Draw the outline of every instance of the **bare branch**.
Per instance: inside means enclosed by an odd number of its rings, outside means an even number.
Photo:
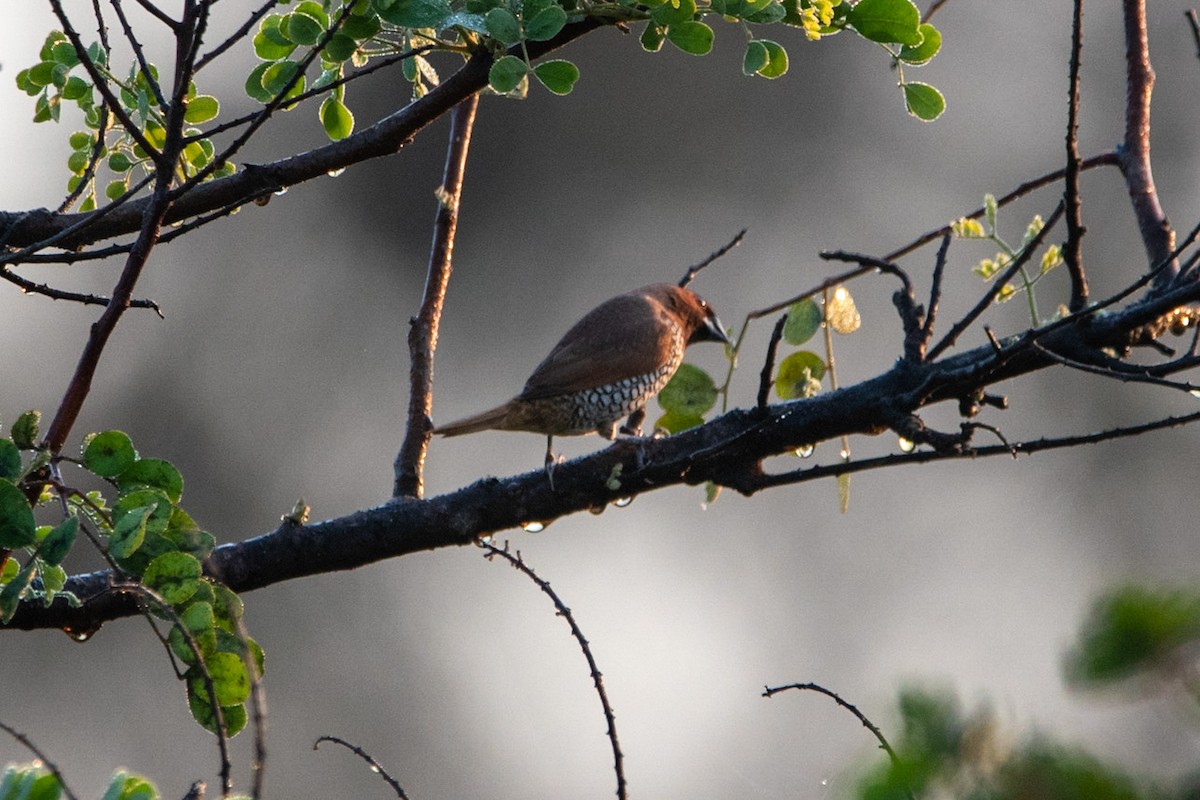
[[[744,228],[736,234],[731,241],[727,243],[697,264],[689,268],[678,284],[681,287],[687,287],[700,271],[718,259],[722,257],[735,247],[740,244],[748,230]]]
[[[881,747],[888,755],[894,766],[899,767],[901,763],[897,755],[879,728],[875,725],[854,705],[848,702],[835,692],[815,683],[808,682],[791,684],[775,687],[765,687],[762,696],[769,698],[777,694],[791,689],[815,691],[832,699],[840,706],[852,713],[877,739]],[[907,790],[910,800],[915,800],[912,790]]]
[[[1177,261],[1168,257],[1174,246],[1174,233],[1159,202],[1153,179],[1150,157],[1150,105],[1155,75],[1150,62],[1144,0],[1123,0],[1126,52],[1126,74],[1127,82],[1125,135],[1118,156],[1150,265],[1168,262],[1154,283],[1159,287],[1170,283],[1180,271]]]
[[[768,342],[767,353],[760,375],[759,387],[756,408],[765,409],[768,403],[778,346],[782,338],[783,330],[789,316],[785,313],[775,324]]]
[[[452,268],[452,261],[463,183],[479,95],[475,93],[452,111],[443,180],[437,193],[438,207],[423,299],[417,316],[411,320],[408,341],[410,356],[410,394],[405,439],[395,459],[393,495],[420,498],[424,495],[423,466],[433,428],[431,420],[435,356],[441,316]]]
[[[552,601],[559,615],[566,620],[574,637],[579,644],[587,662],[594,685],[600,700],[607,725],[607,733],[613,753],[617,787],[616,794],[620,800],[627,800],[627,784],[623,767],[623,754],[620,747],[615,725],[615,715],[609,702],[603,680],[587,639],[578,625],[571,611],[547,582],[522,560],[519,551],[515,556],[508,551],[507,546],[503,549],[498,548],[486,541],[482,541],[478,543],[486,552],[486,558],[500,557],[507,561],[510,565],[530,578]]]
[[[1082,12],[1083,0],[1075,0],[1074,5],[1070,67],[1067,136],[1066,134],[1067,162],[1064,172],[1065,182],[1064,197],[1067,231],[1067,236],[1063,256],[1071,282],[1071,292],[1068,304],[1069,311],[1076,312],[1086,307],[1088,296],[1088,286],[1082,260],[1082,239],[1085,232],[1081,217],[1081,202],[1079,181],[1080,169],[1080,157],[1078,145],[1078,127],[1080,72],[1082,45]]]
[[[327,741],[343,746],[367,762],[375,772],[383,778],[401,800],[408,800],[408,797],[399,783],[381,764],[362,748],[336,736],[328,735],[319,736],[314,742],[313,751],[318,750],[321,743]]]
[[[3,722],[0,722],[0,730],[2,730],[31,752],[38,760],[42,762],[56,779],[63,792],[69,800],[79,800],[66,782],[58,766],[48,757],[24,734]]]

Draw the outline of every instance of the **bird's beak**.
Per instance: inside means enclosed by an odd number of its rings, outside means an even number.
[[[709,341],[721,342],[727,345],[733,345],[719,320],[714,316],[710,316],[705,319],[704,326],[700,331],[702,340]]]

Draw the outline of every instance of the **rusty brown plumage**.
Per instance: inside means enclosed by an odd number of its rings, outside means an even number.
[[[696,341],[729,341],[712,309],[692,291],[670,284],[655,284],[612,298],[591,311],[572,327],[536,368],[521,393],[499,407],[434,429],[437,434],[453,436],[493,429],[544,433],[548,438],[597,432],[611,440],[621,419],[637,411],[665,386],[682,362],[685,348]]]

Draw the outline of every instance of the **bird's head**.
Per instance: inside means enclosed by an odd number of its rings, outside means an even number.
[[[715,312],[707,302],[689,289],[666,283],[647,287],[647,293],[651,294],[678,317],[688,335],[687,340],[688,344],[706,341],[720,342],[730,344],[729,338]]]

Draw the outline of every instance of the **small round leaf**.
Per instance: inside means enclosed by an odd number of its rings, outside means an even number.
[[[695,21],[688,21],[669,26],[666,32],[667,38],[671,43],[684,52],[694,55],[705,55],[711,51],[714,37],[713,29],[704,23]]]
[[[820,388],[819,383],[825,372],[825,364],[821,357],[811,351],[798,351],[790,355],[781,362],[778,369],[775,382],[776,392],[781,399],[788,400],[813,396]]]
[[[839,334],[849,334],[858,330],[861,325],[861,318],[851,294],[844,286],[837,286],[829,299],[826,309],[826,318],[831,328]]]
[[[485,26],[490,35],[503,44],[510,45],[519,42],[521,38],[520,26],[515,16],[508,10],[504,8],[493,8],[485,16]]]
[[[823,314],[820,307],[813,298],[806,298],[792,305],[789,310],[783,331],[783,338],[790,345],[802,345],[815,335],[823,321]]]
[[[551,5],[541,10],[525,23],[526,38],[532,41],[545,41],[551,39],[559,33],[567,22],[567,15],[563,8],[557,5]]]
[[[553,93],[559,95],[565,95],[571,92],[580,75],[578,68],[572,62],[565,60],[550,60],[537,65],[534,69],[534,73],[542,84]]]
[[[330,95],[322,103],[320,110],[320,119],[328,137],[333,141],[344,139],[353,132],[355,120],[352,112],[335,95]]]
[[[219,112],[219,102],[216,97],[209,95],[197,95],[189,101],[185,115],[185,121],[190,124],[198,124],[209,121],[217,116]]]
[[[909,113],[923,121],[931,121],[936,119],[945,111],[945,99],[941,92],[931,85],[921,82],[908,82],[903,85],[906,107]]]
[[[30,545],[36,541],[36,527],[32,510],[23,492],[11,481],[0,479],[0,548],[10,549]]]
[[[94,473],[102,477],[114,477],[129,468],[137,458],[130,436],[121,431],[114,430],[97,434],[88,441],[84,449],[82,457],[84,467]]]
[[[142,577],[144,583],[159,594],[166,602],[175,605],[181,604],[193,596],[198,590],[202,572],[201,562],[193,556],[185,553],[175,551],[160,554],[148,564]]]
[[[515,90],[527,74],[528,68],[524,61],[514,56],[507,55],[495,61],[489,71],[489,84],[493,90],[500,94],[506,94]]]
[[[0,440],[0,477],[15,483],[22,476],[22,461],[19,448],[12,440],[5,438]]]
[[[665,411],[691,415],[702,415],[714,406],[716,401],[717,393],[714,381],[705,370],[690,364],[683,364],[659,394],[658,403]]]

